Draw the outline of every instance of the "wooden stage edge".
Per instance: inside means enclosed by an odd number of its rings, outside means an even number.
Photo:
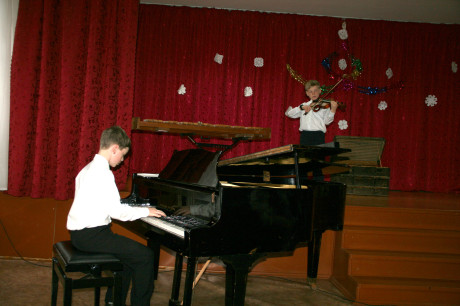
[[[390,191],[389,192],[388,196],[377,196],[357,195],[347,194],[346,199],[346,206],[357,206],[378,207],[397,208],[439,210],[456,211],[460,211],[460,194],[444,193],[418,192]]]

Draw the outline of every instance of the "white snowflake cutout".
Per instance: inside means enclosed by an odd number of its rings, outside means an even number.
[[[338,123],[340,129],[343,130],[347,129],[348,128],[348,124],[346,120],[340,120]]]
[[[458,66],[456,62],[454,61],[453,60],[451,64],[452,70],[455,74],[456,73],[458,68]]]
[[[183,95],[186,93],[186,89],[183,83],[178,90],[178,94]]]
[[[347,67],[347,63],[345,59],[340,59],[338,62],[339,67],[341,70],[345,70]]]
[[[437,103],[437,97],[433,95],[428,95],[425,100],[425,104],[430,107],[432,107],[436,105]]]
[[[388,68],[386,71],[387,78],[389,79],[393,77],[393,72],[391,68]]]
[[[385,110],[388,106],[386,102],[387,101],[380,101],[379,106],[378,104],[378,109],[381,110]]]
[[[256,57],[255,59],[254,57],[254,66],[257,67],[263,67],[264,65],[264,59],[260,57]]]
[[[348,34],[346,28],[346,22],[343,22],[342,25],[342,29],[338,31],[338,36],[339,34],[340,39],[345,40],[348,38]]]
[[[222,64],[223,57],[224,56],[218,53],[217,52],[214,58],[214,61],[219,64]]]
[[[245,87],[244,92],[244,96],[247,97],[252,96],[253,94],[252,88],[248,86],[249,87]]]

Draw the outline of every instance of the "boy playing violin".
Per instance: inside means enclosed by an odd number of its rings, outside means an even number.
[[[285,115],[291,118],[300,118],[300,122],[299,131],[301,132],[300,137],[300,145],[317,145],[325,143],[326,126],[333,122],[336,111],[338,107],[338,102],[331,100],[330,103],[330,108],[325,108],[313,109],[317,103],[321,104],[320,98],[321,92],[320,83],[315,80],[310,80],[305,83],[305,90],[306,94],[311,100],[307,102],[304,102],[298,106],[293,108],[291,106],[286,110]],[[313,173],[314,179],[323,180],[322,173]]]

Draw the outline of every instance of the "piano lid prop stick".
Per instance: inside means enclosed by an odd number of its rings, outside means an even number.
[[[211,259],[208,259],[204,265],[195,279],[193,283],[193,285],[192,289],[195,288],[196,284],[197,284],[201,277],[204,273],[211,261]],[[182,300],[181,305],[183,305],[183,301]]]
[[[200,279],[201,277],[204,273],[211,261],[211,259],[208,259],[197,276],[193,284],[193,288],[194,288]]]

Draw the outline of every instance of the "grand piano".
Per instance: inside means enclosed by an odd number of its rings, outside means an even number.
[[[188,258],[182,305],[191,305],[196,263],[200,257],[217,257],[225,264],[226,274],[225,305],[244,305],[247,277],[252,267],[267,256],[285,256],[291,253],[300,245],[308,245],[307,281],[312,284],[316,281],[322,233],[327,230],[342,230],[343,224],[346,186],[340,183],[309,180],[308,173],[319,167],[326,172],[343,170],[343,166],[335,166],[325,161],[330,156],[349,151],[328,145],[314,146],[288,145],[221,161],[222,151],[211,151],[200,148],[174,152],[168,164],[158,175],[133,174],[131,195],[121,201],[128,205],[151,205],[165,211],[168,216],[164,218],[146,217],[135,221],[119,223],[124,227],[145,238],[155,253],[157,272],[160,246],[176,251],[176,258],[170,305],[181,305],[179,298],[184,257]],[[250,136],[246,134],[240,140]]]

